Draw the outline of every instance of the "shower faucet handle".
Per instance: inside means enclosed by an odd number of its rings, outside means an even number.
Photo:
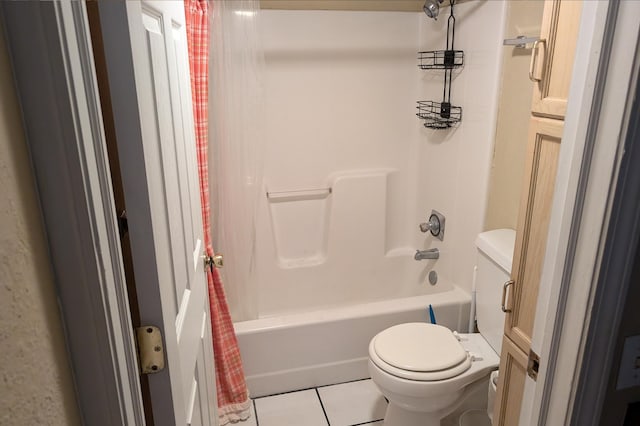
[[[419,226],[420,231],[424,233],[429,232],[436,237],[442,241],[444,237],[444,227],[445,217],[440,213],[434,210],[432,210],[431,214],[427,222],[420,223]]]
[[[429,218],[429,221],[427,222],[420,223],[419,226],[421,232],[424,233],[431,231],[432,235],[437,235],[439,232],[440,225],[438,220],[436,219],[438,218],[433,215]]]

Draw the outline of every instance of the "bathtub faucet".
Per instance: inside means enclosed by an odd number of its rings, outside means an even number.
[[[416,252],[414,256],[414,259],[418,261],[428,259],[438,259],[439,257],[439,252],[438,248],[432,248],[434,249],[420,250],[416,250]]]

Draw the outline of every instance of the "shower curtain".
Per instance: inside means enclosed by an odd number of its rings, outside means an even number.
[[[217,399],[220,426],[247,419],[250,415],[251,402],[248,396],[239,350],[229,311],[221,278],[218,269],[214,268],[207,273],[215,362]],[[213,249],[211,241],[208,164],[208,131],[209,35],[209,7],[208,0],[184,0],[192,90],[200,188],[205,243],[208,256],[213,256]]]
[[[264,56],[259,29],[259,0],[214,0],[212,13],[211,64],[212,83],[210,87],[211,111],[210,118],[213,141],[211,145],[210,167],[212,171],[211,197],[214,202],[213,242],[216,248],[224,253],[227,263],[221,271],[226,287],[230,310],[234,322],[258,318],[258,286],[255,268],[256,213],[259,200],[265,200],[262,178],[263,174],[265,129],[264,86]]]

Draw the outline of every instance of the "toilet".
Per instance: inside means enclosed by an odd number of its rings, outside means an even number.
[[[489,375],[498,368],[504,323],[504,314],[501,309],[502,284],[509,280],[516,232],[510,229],[497,229],[479,234],[476,240],[477,254],[476,267],[476,316],[479,333],[458,333],[443,326],[426,323],[406,323],[393,326],[378,333],[370,342],[368,367],[372,380],[389,402],[384,420],[385,426],[439,426],[441,419],[460,407],[470,395],[477,393],[480,388],[486,389]]]

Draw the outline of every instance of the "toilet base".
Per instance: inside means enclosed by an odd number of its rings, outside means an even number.
[[[384,419],[384,426],[440,426],[440,416],[436,413],[421,412],[411,411],[400,407],[390,401],[387,407]]]
[[[478,409],[483,409],[487,406],[486,397],[489,376],[484,379],[477,381],[467,386],[462,394],[457,397],[453,403],[447,405],[441,409],[433,411],[415,411],[410,409],[406,405],[394,403],[390,398],[384,418],[384,426],[440,426],[443,419],[452,414],[461,414],[461,410],[466,411],[473,408]],[[424,409],[424,403],[420,406]]]

